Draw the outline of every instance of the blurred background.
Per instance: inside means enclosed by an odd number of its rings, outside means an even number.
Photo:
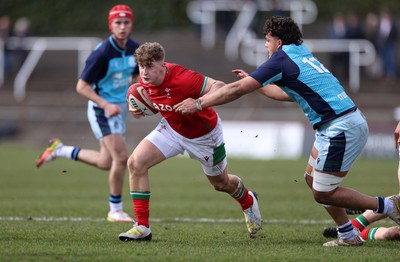
[[[301,26],[305,42],[316,56],[341,82],[348,93],[367,117],[370,128],[370,138],[362,155],[383,158],[393,158],[397,156],[393,142],[393,131],[400,117],[400,87],[398,82],[400,45],[399,38],[400,2],[393,0],[356,0],[352,1],[294,0],[219,0],[211,1],[171,0],[167,1],[149,0],[126,1],[68,0],[59,1],[43,0],[0,0],[0,142],[43,148],[51,137],[60,137],[68,144],[95,147],[99,144],[92,135],[86,116],[86,101],[75,92],[75,86],[86,57],[97,44],[109,35],[107,18],[109,9],[116,4],[126,4],[132,7],[135,17],[133,38],[141,43],[149,41],[159,41],[166,49],[168,62],[177,63],[219,80],[230,82],[235,80],[232,69],[241,68],[250,72],[267,59],[262,32],[265,19],[273,15],[291,16]],[[273,101],[254,93],[229,104],[216,107],[224,122],[228,151],[233,155],[261,158],[297,158],[309,152],[313,138],[313,131],[298,105]],[[129,118],[127,139],[132,148],[159,122],[159,115],[139,120]]]

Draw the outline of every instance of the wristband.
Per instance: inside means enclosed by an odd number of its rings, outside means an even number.
[[[196,106],[196,108],[200,111],[203,109],[201,105],[201,101],[198,99],[195,100]]]

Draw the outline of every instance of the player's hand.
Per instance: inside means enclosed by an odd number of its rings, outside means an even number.
[[[109,116],[110,117],[112,117],[118,115],[122,113],[122,110],[118,105],[110,103],[107,103],[104,107],[105,114]]]
[[[192,98],[188,98],[183,101],[175,105],[174,106],[175,112],[179,113],[183,115],[187,115],[195,113],[199,110],[196,105],[196,100]]]
[[[241,69],[236,69],[232,70],[232,73],[236,74],[237,78],[241,79],[247,77],[248,75],[248,73]]]
[[[130,113],[131,111],[131,115],[136,118],[138,119],[146,116],[145,115],[142,111],[141,111],[132,107],[128,102],[129,107],[128,105],[128,109]]]

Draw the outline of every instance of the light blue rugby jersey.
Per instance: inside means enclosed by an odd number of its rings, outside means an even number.
[[[292,99],[298,103],[309,120],[314,129],[316,129],[323,124],[350,112],[356,109],[354,102],[348,97],[340,83],[308,50],[304,44],[298,45],[293,44],[289,45],[284,45],[276,52],[263,64],[249,75],[264,86],[270,83],[274,83],[283,89]]]
[[[85,81],[92,84],[96,93],[109,102],[114,103],[126,102],[126,93],[130,83],[130,78],[133,73],[138,73],[138,66],[133,55],[139,44],[131,39],[128,40],[125,50],[119,48],[111,36],[109,38],[100,43],[90,55],[86,61],[85,67],[80,78]]]

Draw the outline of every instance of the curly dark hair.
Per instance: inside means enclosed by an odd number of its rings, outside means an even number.
[[[300,44],[303,42],[302,38],[303,36],[298,26],[294,21],[294,20],[289,17],[274,16],[266,20],[264,27],[264,36],[271,33],[271,36],[277,37],[282,40],[284,45],[293,44]]]

